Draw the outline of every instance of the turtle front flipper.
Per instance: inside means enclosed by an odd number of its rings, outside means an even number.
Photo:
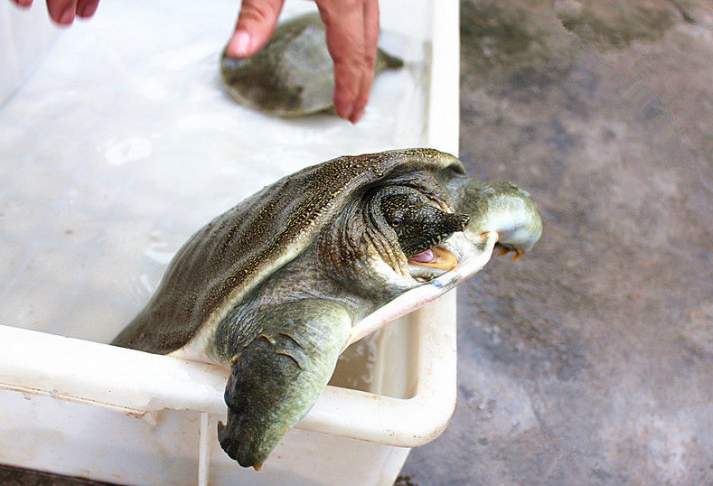
[[[241,466],[259,469],[284,435],[305,416],[318,398],[331,376],[352,324],[352,318],[344,307],[332,301],[312,299],[291,302],[262,308],[249,325],[256,330],[255,337],[232,358],[231,374],[226,387],[225,400],[228,406],[227,425],[218,424],[219,442],[230,457],[238,461]]]

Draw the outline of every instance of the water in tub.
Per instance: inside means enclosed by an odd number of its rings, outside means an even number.
[[[33,73],[0,107],[0,324],[108,343],[148,300],[176,249],[200,226],[260,188],[295,170],[336,156],[423,145],[426,57],[425,29],[404,24],[399,10],[419,8],[399,1],[382,9],[382,47],[406,60],[404,69],[384,73],[374,84],[371,101],[361,122],[355,126],[329,114],[286,120],[253,113],[233,102],[221,85],[217,60],[235,21],[236,3],[229,1],[128,1],[102,3],[94,19],[63,30]],[[341,359],[339,385],[367,389],[375,353],[373,341],[365,341]],[[284,15],[289,16],[315,8],[310,2],[287,2]],[[6,50],[13,48],[6,39],[0,39]]]

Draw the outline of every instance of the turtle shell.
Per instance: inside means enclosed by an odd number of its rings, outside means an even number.
[[[301,170],[268,186],[210,222],[191,237],[176,254],[169,266],[157,290],[147,305],[111,344],[165,355],[184,346],[203,326],[217,324],[230,309],[240,304],[245,295],[279,269],[305,251],[334,216],[338,214],[353,198],[361,196],[367,187],[413,171],[437,172],[449,168],[459,173],[465,172],[461,162],[451,155],[431,149],[406,149],[356,156],[344,156]]]

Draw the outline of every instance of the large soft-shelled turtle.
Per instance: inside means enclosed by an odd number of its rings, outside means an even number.
[[[530,249],[541,235],[541,221],[531,197],[513,184],[480,182],[467,177],[460,161],[451,155],[430,149],[413,149],[338,158],[305,169],[281,179],[214,219],[190,238],[177,253],[148,304],[112,343],[144,351],[224,364],[232,371],[224,394],[228,409],[227,425],[220,425],[219,440],[225,451],[242,465],[260,467],[285,433],[309,411],[330,378],[340,352],[347,346],[390,320],[432,300],[481,269],[489,259],[496,244],[519,255]]]

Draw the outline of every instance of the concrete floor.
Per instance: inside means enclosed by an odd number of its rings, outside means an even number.
[[[412,452],[403,471],[403,485],[713,485],[713,192],[713,3],[700,1],[647,0],[609,1],[463,0],[462,5],[461,157],[476,178],[513,180],[531,192],[541,209],[545,227],[539,246],[516,263],[502,258],[459,289],[458,403],[451,424],[439,439]]]
[[[514,485],[698,485],[713,483],[713,185],[713,5],[707,0],[628,0],[625,7],[613,0],[462,0],[461,156],[473,177],[512,180],[530,191],[539,205],[546,227],[536,250],[514,263],[505,256],[460,289],[458,404],[450,426],[439,439],[411,453],[398,484],[403,486]],[[0,484],[74,486],[80,483],[18,475],[0,468]]]

